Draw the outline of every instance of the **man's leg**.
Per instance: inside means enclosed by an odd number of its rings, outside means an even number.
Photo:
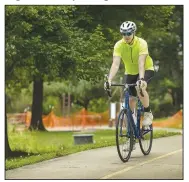
[[[144,107],[144,115],[143,126],[149,126],[151,123],[152,125],[153,117],[149,103],[149,95],[147,91],[146,92],[146,88],[144,88],[143,87],[142,92],[144,96],[145,97],[142,97],[138,89],[137,92],[137,93]],[[149,85],[149,82],[154,75],[154,71],[148,70],[146,70],[145,73],[144,79]]]
[[[136,99],[137,93],[135,87],[131,87],[129,90],[129,94],[130,96],[129,101],[129,105],[131,109],[132,112],[134,112],[134,108],[136,108]],[[133,84],[137,82],[138,75],[125,75],[124,79],[124,83],[131,84]]]
[[[141,90],[143,91],[142,92],[144,96],[140,96],[142,95],[140,93],[138,89],[137,92],[137,93],[140,99],[140,100],[142,103],[144,107],[144,108],[148,108],[149,106],[149,96],[147,90],[146,92],[146,88],[145,88]]]
[[[135,114],[137,113],[134,113],[134,109],[136,108],[136,99],[137,93],[135,87],[130,87],[129,90],[129,96],[130,94],[129,101],[129,105],[131,109],[133,118],[134,120],[135,123],[137,119]],[[124,83],[131,84],[136,83],[138,76],[139,75],[125,75],[124,79]],[[137,149],[136,148],[135,141],[134,139],[133,150]]]

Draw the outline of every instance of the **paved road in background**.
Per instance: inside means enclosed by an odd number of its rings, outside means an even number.
[[[140,150],[139,144],[137,143],[136,150],[132,152],[129,162],[124,163],[119,159],[116,148],[115,146],[96,149],[81,152],[62,157],[57,158],[35,164],[26,166],[12,170],[6,171],[6,179],[183,179],[183,159],[182,161],[183,153],[182,147],[183,142],[182,135],[174,136],[156,139],[153,140],[153,146],[150,155],[144,156]]]

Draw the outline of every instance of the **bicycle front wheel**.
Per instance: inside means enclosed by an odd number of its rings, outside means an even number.
[[[126,109],[122,109],[118,117],[118,119],[116,125],[116,142],[118,154],[120,158],[123,162],[127,162],[129,159],[130,158],[133,147],[134,136],[133,135],[133,130],[130,122],[128,122],[128,114]]]
[[[144,129],[142,126],[142,129],[140,131],[139,146],[140,145],[141,150],[144,155],[148,155],[150,152],[152,147],[153,135],[153,125],[150,125],[148,129]]]

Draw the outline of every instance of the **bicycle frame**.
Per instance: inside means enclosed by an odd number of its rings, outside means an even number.
[[[141,138],[140,131],[141,131],[140,128],[140,121],[141,111],[144,111],[144,108],[139,98],[138,97],[137,95],[137,107],[138,105],[137,110],[137,124],[135,124],[133,119],[131,110],[129,104],[129,91],[127,90],[125,94],[125,108],[128,112],[129,118],[128,117],[129,121],[127,122],[131,123],[132,126],[134,131],[135,137],[136,138],[138,139]],[[152,128],[148,129],[143,129],[143,135],[147,134],[148,132],[152,131]],[[128,132],[130,132],[129,130],[128,128]]]
[[[144,112],[144,108],[140,100],[139,96],[137,96],[137,112],[136,110],[137,116],[137,122],[135,123],[129,103],[130,95],[129,96],[129,91],[130,87],[134,87],[138,85],[136,84],[111,84],[111,86],[120,86],[124,87],[124,105],[119,114],[116,125],[116,142],[118,154],[120,158],[123,162],[127,162],[129,159],[135,143],[135,139],[138,139],[141,150],[144,155],[148,155],[150,153],[152,145],[153,135],[153,125],[145,126],[140,127],[141,113],[142,112]],[[151,132],[150,137],[150,141],[148,149],[144,149],[143,145],[143,141],[144,141],[149,138],[143,136],[149,132]],[[126,149],[123,146],[125,143],[120,143],[119,139],[119,137],[125,137],[127,138],[126,145],[128,141],[130,143],[128,149]],[[109,96],[110,98],[111,96],[111,91],[110,87],[107,87],[107,92]],[[141,88],[139,87],[140,94],[143,98],[145,96],[144,95]],[[125,153],[126,151],[130,151],[127,155],[123,157],[122,153],[123,152]],[[122,146],[122,151],[121,153],[120,144],[123,145]]]
[[[133,119],[131,110],[129,104],[129,96],[130,98],[129,94],[128,89],[125,94],[125,109],[127,110],[128,114],[129,118],[128,116],[128,121],[132,126],[134,131],[135,137],[136,138],[140,138],[140,120],[141,112],[142,108],[143,108],[141,103],[138,97],[137,98],[137,105],[138,105],[137,109],[138,107],[137,112],[137,124],[135,124]],[[128,128],[128,130],[128,135],[130,132]]]
[[[133,119],[131,110],[129,104],[129,90],[131,85],[134,86],[136,85],[134,84],[127,84],[129,85],[126,89],[125,93],[124,108],[128,115],[128,123],[131,124],[134,131],[135,138],[140,139],[138,138],[142,138],[141,137],[140,120],[141,112],[144,111],[143,105],[142,104],[138,96],[137,97],[137,124],[135,124]],[[142,129],[142,135],[144,135],[150,131],[152,131],[152,128],[146,130],[144,129]],[[123,136],[125,136],[122,133],[122,127],[123,117],[121,120],[120,135]],[[112,86],[126,86],[123,84],[112,84]],[[127,135],[129,136],[130,134],[129,127],[128,130]],[[141,90],[141,94],[143,97],[143,94]]]

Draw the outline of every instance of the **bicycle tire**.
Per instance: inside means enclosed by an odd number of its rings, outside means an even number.
[[[128,114],[126,109],[122,109],[120,113],[119,114],[118,119],[116,125],[116,142],[117,150],[119,157],[123,162],[127,162],[129,159],[130,158],[133,147],[134,138],[132,125],[131,124],[131,123],[126,121],[128,121]],[[128,152],[126,156],[123,156],[120,148],[120,144],[119,139],[121,128],[123,129],[122,132],[124,132],[123,136],[121,136],[122,138],[127,140],[128,138],[129,143],[129,147],[127,148],[126,149],[127,141],[124,143],[125,148],[121,148],[125,151],[123,152]],[[125,129],[123,125],[125,124]],[[129,131],[130,131],[129,134],[128,136],[128,132]],[[127,128],[129,130],[127,132]],[[127,123],[129,124],[126,124]],[[128,128],[127,127],[128,125]]]
[[[150,127],[150,130],[149,131],[143,130],[145,129],[143,128],[141,129],[140,134],[139,142],[140,148],[143,154],[146,155],[147,155],[151,152],[153,140],[153,125],[148,126]],[[148,137],[149,139],[149,147],[148,145],[147,149],[145,149],[144,142],[147,141]],[[146,133],[144,136],[145,131],[146,131]]]

